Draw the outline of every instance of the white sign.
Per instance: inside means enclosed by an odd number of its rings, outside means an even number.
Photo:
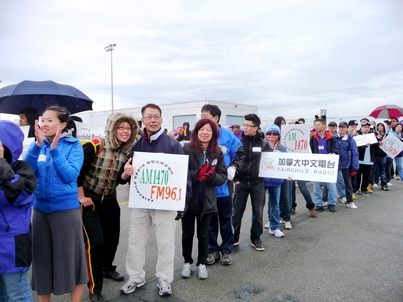
[[[267,152],[262,152],[260,166],[259,176],[264,177],[284,179],[291,177],[296,180],[316,181],[332,183],[336,183],[338,171],[339,155],[321,154],[295,153]]]
[[[106,135],[105,134],[104,130],[99,127],[95,127],[89,124],[82,123],[77,121],[75,121],[76,126],[77,130],[77,139],[82,140],[91,140],[98,137],[102,136]]]
[[[368,133],[370,134],[359,135],[353,136],[354,140],[356,141],[357,147],[365,145],[370,144],[378,143],[378,140],[376,138],[374,133]]]
[[[310,136],[310,126],[306,124],[293,124],[289,125],[281,125],[281,136],[280,143],[287,148],[287,152],[300,153],[311,153],[310,144],[309,146]]]
[[[395,158],[403,149],[403,144],[400,140],[399,138],[392,134],[390,134],[383,138],[383,143],[380,147],[384,152],[392,158]]]
[[[131,177],[131,181],[129,201],[129,207],[136,208],[170,210],[183,211],[185,206],[188,170],[188,155],[156,153],[140,152],[134,152],[133,161],[134,173]]]

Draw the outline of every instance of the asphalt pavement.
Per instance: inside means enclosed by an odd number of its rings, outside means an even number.
[[[358,209],[350,209],[338,202],[335,214],[326,210],[319,213],[317,218],[310,218],[302,196],[297,189],[297,212],[292,217],[292,230],[284,230],[284,225],[280,226],[285,235],[285,238],[275,238],[265,230],[262,239],[265,250],[260,252],[250,246],[249,236],[251,209],[249,205],[243,219],[239,246],[234,248],[232,266],[223,266],[219,263],[208,267],[209,276],[208,280],[198,280],[196,269],[193,265],[193,275],[188,279],[181,279],[180,274],[183,263],[181,252],[181,225],[179,221],[176,232],[175,277],[172,284],[173,294],[169,297],[159,297],[156,285],[155,268],[157,256],[157,247],[154,234],[152,229],[147,247],[146,270],[146,284],[129,295],[120,294],[119,290],[125,281],[119,283],[105,278],[103,294],[108,301],[118,302],[127,301],[291,301],[403,301],[403,218],[403,184],[396,180],[392,180],[393,185],[388,193],[376,188],[369,197],[358,196],[356,202]],[[118,195],[122,210],[120,243],[115,262],[118,271],[126,275],[125,266],[128,232],[128,215],[127,206],[129,186],[119,186]],[[70,301],[68,294],[61,296],[52,296],[52,301]],[[83,301],[88,301],[88,289],[84,290]],[[197,258],[196,237],[193,254]],[[264,223],[268,222],[266,213]],[[312,191],[312,185],[307,187]]]

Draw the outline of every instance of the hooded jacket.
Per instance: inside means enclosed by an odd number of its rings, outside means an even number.
[[[227,171],[222,152],[218,158],[212,158],[208,149],[199,161],[190,148],[190,144],[186,143],[183,148],[185,154],[189,155],[189,171],[192,183],[192,194],[190,200],[187,201],[185,211],[190,213],[199,214],[215,213],[217,210],[217,199],[215,189],[216,187],[226,183],[227,175]],[[204,181],[198,181],[198,174],[201,166],[207,158],[210,166],[209,169],[213,166],[215,167],[215,172],[208,178]]]
[[[24,135],[17,125],[9,121],[0,120],[0,141],[2,142],[4,150],[4,158],[0,158],[0,275],[11,273],[28,271],[30,266],[32,257],[31,250],[30,225],[32,206],[34,199],[33,195],[36,185],[36,177],[30,165],[18,159],[22,152],[23,146]]]
[[[339,170],[344,169],[349,169],[354,172],[358,171],[359,166],[358,157],[358,151],[356,143],[352,135],[348,133],[341,138],[337,132],[333,137],[336,142],[339,154],[339,167],[338,165]]]
[[[380,148],[379,142],[382,141],[386,134],[388,130],[386,129],[388,129],[386,124],[382,122],[378,123],[377,123],[376,127],[375,134],[377,138],[378,142],[377,144],[373,144],[373,150],[374,158],[382,158],[386,157],[386,153],[381,149]],[[385,134],[380,134],[378,131],[378,125],[381,124],[384,126]],[[377,137],[380,136],[381,136],[381,138]]]
[[[84,151],[84,163],[77,181],[79,187],[82,186],[97,194],[109,196],[116,193],[116,188],[119,183],[119,173],[126,159],[126,155],[131,148],[136,139],[138,128],[137,122],[132,116],[119,113],[114,113],[108,117],[105,129],[105,136],[103,137],[105,144],[101,152],[95,157],[96,151],[90,141],[83,145]],[[117,131],[117,127],[124,122],[128,122],[132,129],[130,136],[127,142],[120,143],[116,135]]]
[[[30,164],[37,177],[37,186],[35,193],[34,209],[44,213],[49,213],[75,209],[79,208],[77,184],[77,178],[83,163],[83,149],[79,140],[73,137],[70,132],[63,132],[56,147],[51,151],[51,141],[45,138],[39,147],[35,142],[31,144],[25,156],[25,160]]]

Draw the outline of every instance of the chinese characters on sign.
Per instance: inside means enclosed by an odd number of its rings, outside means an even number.
[[[264,177],[285,179],[291,177],[296,180],[317,181],[333,183],[337,183],[337,177],[339,157],[338,155],[333,155],[298,153],[262,152],[259,175],[260,177]]]
[[[185,205],[188,168],[188,155],[182,155],[157,153],[135,152],[133,158],[134,173],[131,177],[131,183],[129,201],[129,207],[136,208],[156,209],[167,210],[173,210],[182,211]]]

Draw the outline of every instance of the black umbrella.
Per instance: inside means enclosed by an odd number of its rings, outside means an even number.
[[[52,105],[58,105],[67,108],[71,114],[84,111],[91,110],[93,101],[87,96],[79,90],[71,86],[57,83],[52,81],[31,81],[25,80],[18,84],[6,86],[0,90],[0,113],[19,114],[22,109],[28,107],[35,107],[41,115],[44,112],[46,108]]]

